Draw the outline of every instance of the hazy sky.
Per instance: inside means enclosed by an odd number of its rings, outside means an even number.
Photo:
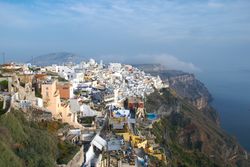
[[[7,59],[28,60],[32,56],[37,56],[51,52],[66,51],[72,52],[82,56],[106,59],[115,61],[130,62],[162,62],[166,64],[170,67],[175,66],[181,69],[192,71],[198,71],[209,66],[207,65],[218,66],[222,62],[229,66],[235,66],[239,60],[245,62],[250,60],[250,0],[137,0],[81,0],[10,0],[0,0],[0,52],[6,52]]]

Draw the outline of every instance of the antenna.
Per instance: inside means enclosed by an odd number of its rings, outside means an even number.
[[[3,60],[3,64],[5,64],[5,52],[3,52],[2,55]]]
[[[34,65],[34,56],[32,56],[32,65]]]

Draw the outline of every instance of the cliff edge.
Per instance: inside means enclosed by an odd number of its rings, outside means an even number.
[[[247,153],[234,138],[230,136],[207,115],[200,111],[194,106],[184,99],[179,98],[171,89],[165,89],[153,93],[147,97],[146,106],[146,111],[156,113],[160,116],[160,119],[153,124],[152,132],[155,136],[157,141],[164,150],[168,160],[169,161],[168,166],[172,166],[203,167],[203,166],[210,167],[229,166],[246,167],[250,166],[249,158]]]

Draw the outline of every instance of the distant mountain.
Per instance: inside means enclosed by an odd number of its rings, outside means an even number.
[[[54,53],[51,53],[43,55],[36,57],[32,58],[34,59],[27,62],[32,64],[40,66],[44,66],[54,64],[62,64],[71,62],[76,63],[76,62],[80,62],[82,59],[81,57],[73,53],[67,52],[58,52]]]

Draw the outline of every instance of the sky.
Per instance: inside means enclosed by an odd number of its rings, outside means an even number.
[[[65,51],[72,52],[84,57],[91,57],[111,61],[147,63],[161,63],[170,68],[177,68],[185,71],[198,72],[212,67],[219,67],[223,61],[228,67],[235,66],[247,67],[248,63],[241,63],[250,61],[250,0],[244,0],[141,0],[55,0],[0,0],[0,53],[6,53],[6,60],[16,60],[21,61],[28,60],[33,56],[39,56],[47,53]]]

